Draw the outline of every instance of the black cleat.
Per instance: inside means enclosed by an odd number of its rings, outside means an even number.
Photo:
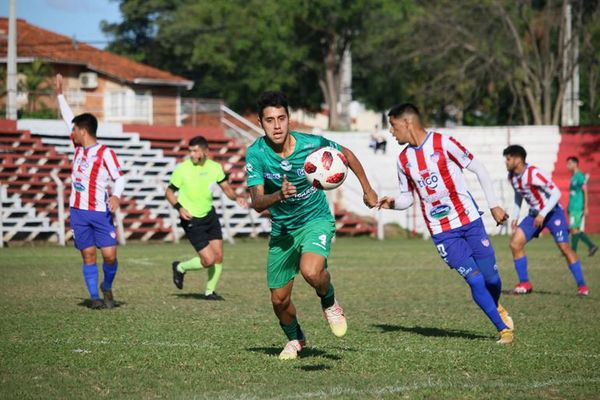
[[[589,251],[588,256],[590,257],[594,255],[598,250],[599,249],[597,245],[595,245],[589,249]]]
[[[203,299],[206,300],[217,301],[221,301],[225,300],[224,298],[215,292],[212,293],[204,296]]]
[[[177,267],[179,263],[179,261],[174,261],[172,264],[173,278],[173,282],[178,289],[182,289],[183,287],[184,274],[178,271]]]
[[[102,282],[100,286],[101,289],[103,294],[105,308],[110,309],[114,308],[115,307],[115,303],[113,295],[112,290],[105,290],[104,287],[104,282]]]
[[[89,307],[90,309],[95,310],[103,309],[105,306],[102,300],[98,299],[91,299],[91,301]]]

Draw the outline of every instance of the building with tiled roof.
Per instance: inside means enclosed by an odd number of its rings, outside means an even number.
[[[170,73],[91,46],[68,37],[30,24],[22,19],[17,19],[17,64],[23,64],[40,60],[52,67],[53,73],[61,73],[65,79],[65,95],[76,113],[85,111],[94,113],[103,122],[115,122],[163,125],[182,125],[181,94],[193,87],[194,82]],[[8,17],[0,17],[0,62],[6,63],[7,57]],[[46,101],[47,106],[55,107],[52,101]]]

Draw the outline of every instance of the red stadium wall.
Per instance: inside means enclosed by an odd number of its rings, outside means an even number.
[[[584,126],[582,127],[565,127],[561,128],[561,140],[553,175],[553,179],[562,191],[561,204],[566,208],[568,203],[569,193],[569,184],[571,175],[566,166],[566,159],[570,156],[576,156],[579,160],[580,169],[585,173],[590,175],[588,183],[588,201],[589,213],[585,220],[585,230],[589,233],[600,233],[600,126]]]

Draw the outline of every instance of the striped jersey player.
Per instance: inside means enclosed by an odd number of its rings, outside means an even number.
[[[535,166],[526,163],[527,152],[522,146],[512,145],[503,150],[506,167],[509,173],[508,178],[515,192],[515,203],[511,225],[513,232],[510,245],[519,282],[512,291],[516,294],[529,294],[533,289],[528,277],[528,260],[524,250],[526,243],[538,236],[544,228],[548,228],[566,260],[578,287],[577,291],[578,295],[586,296],[590,293],[584,279],[580,260],[569,244],[569,231],[565,213],[559,202],[561,192],[548,175]],[[530,208],[527,216],[518,224],[518,218],[523,199],[527,202]]]
[[[113,150],[102,144],[98,143],[96,138],[97,120],[92,114],[86,113],[74,116],[62,93],[63,79],[60,74],[56,76],[55,87],[62,117],[68,127],[75,150],[72,164],[70,206],[70,220],[75,246],[81,253],[83,261],[82,270],[90,298],[89,308],[96,309],[114,307],[112,286],[118,267],[116,246],[117,238],[111,213],[119,207],[120,197],[125,187],[125,179],[118,160]],[[103,258],[104,279],[100,286],[105,301],[99,300],[98,269],[96,263],[96,248],[100,248]],[[110,181],[114,181],[113,191],[109,195],[108,186]]]
[[[501,282],[496,263],[495,253],[481,220],[479,209],[468,190],[462,170],[466,168],[477,175],[494,219],[500,225],[509,217],[500,206],[492,187],[492,182],[486,169],[468,150],[452,137],[423,129],[419,112],[416,106],[406,103],[392,108],[388,114],[392,134],[401,145],[408,144],[399,155],[397,166],[400,195],[396,197],[382,197],[378,204],[380,208],[405,209],[411,206],[414,200],[413,191],[419,196],[422,213],[435,245],[442,259],[462,276],[470,287],[473,299],[495,326],[500,336],[498,343],[507,344],[513,341],[514,322],[499,302],[501,291]]]

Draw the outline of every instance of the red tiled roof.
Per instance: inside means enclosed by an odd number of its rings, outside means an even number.
[[[30,58],[41,59],[51,63],[79,64],[84,65],[89,69],[109,76],[120,81],[158,86],[184,86],[191,90],[194,82],[159,69],[133,61],[125,57],[101,50],[81,42],[76,42],[71,38],[35,26],[22,19],[17,19],[17,59]],[[0,16],[0,58],[5,58],[7,54],[8,18]]]

